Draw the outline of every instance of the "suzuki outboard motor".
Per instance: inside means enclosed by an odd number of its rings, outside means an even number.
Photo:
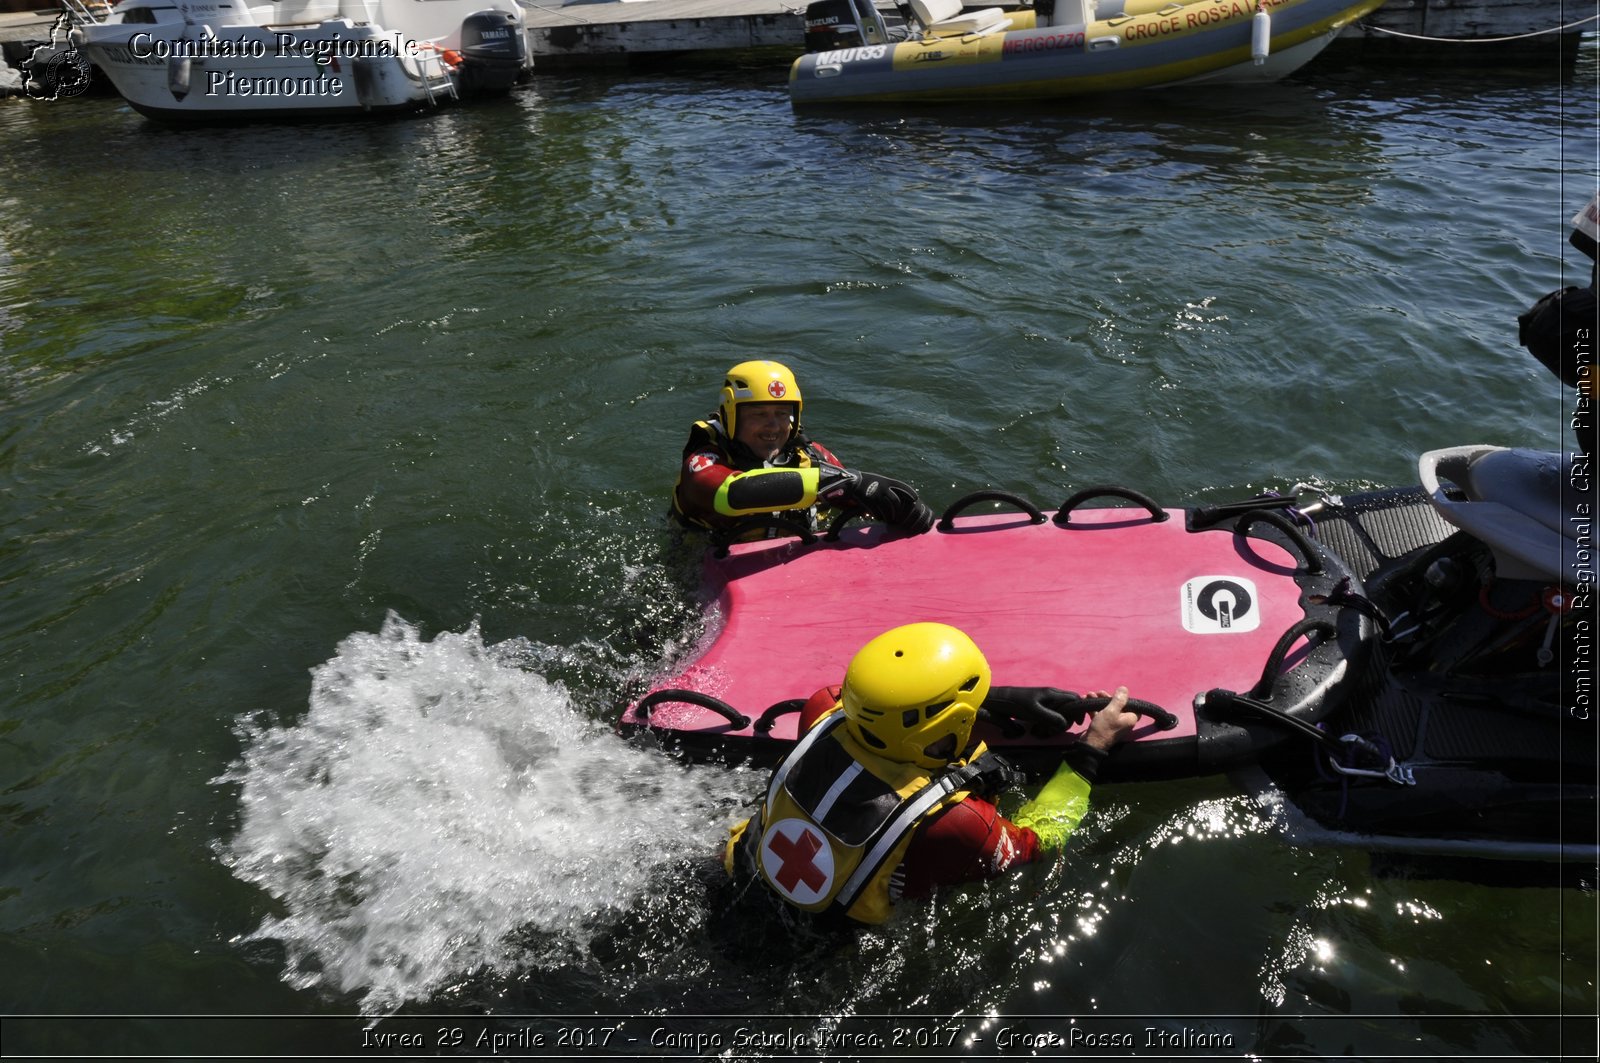
[[[461,31],[461,48],[460,89],[463,96],[481,96],[507,92],[519,79],[527,67],[527,45],[521,22],[513,13],[499,10],[484,10],[469,15],[463,21]]]
[[[888,33],[884,20],[870,0],[816,0],[807,6],[804,19],[806,52],[822,52],[868,44],[887,43]]]

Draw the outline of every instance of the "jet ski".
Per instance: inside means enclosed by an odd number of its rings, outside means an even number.
[[[1594,695],[1594,485],[1587,456],[1486,446],[1464,446],[1429,452],[1419,458],[1420,488],[1331,499],[1303,510],[1317,525],[1317,539],[1349,563],[1382,622],[1380,683],[1346,705],[1323,733],[1275,750],[1235,779],[1282,812],[1289,834],[1307,842],[1349,841],[1368,849],[1441,856],[1476,856],[1595,863],[1600,836]],[[1377,751],[1359,766],[1341,757],[1340,743],[1348,739]]]

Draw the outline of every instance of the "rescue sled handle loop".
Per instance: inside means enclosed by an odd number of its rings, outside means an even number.
[[[1282,532],[1300,553],[1308,573],[1314,574],[1322,571],[1323,565],[1321,556],[1302,531],[1281,513],[1273,510],[1259,509],[1246,514],[1235,523],[1234,532],[1244,537],[1257,522],[1265,522]]]
[[[1012,493],[1000,490],[979,490],[962,497],[949,505],[942,514],[936,526],[939,531],[947,532],[953,530],[953,518],[972,505],[986,501],[1003,502],[1014,506],[1026,513],[1033,524],[1043,523],[1046,519],[1042,511],[1026,499]]]
[[[635,714],[639,720],[648,723],[651,710],[660,703],[675,702],[695,705],[709,710],[723,717],[738,731],[750,726],[751,720],[723,701],[711,695],[686,689],[664,688],[648,694],[635,705]]]
[[[1258,699],[1268,697],[1273,687],[1282,674],[1284,661],[1290,649],[1299,639],[1315,632],[1331,640],[1338,635],[1334,625],[1326,619],[1314,617],[1305,617],[1292,625],[1280,636],[1270,652],[1261,677],[1249,693],[1250,697]]]
[[[1175,729],[1180,722],[1174,714],[1157,704],[1140,699],[1129,698],[1126,704],[1126,710],[1155,721],[1159,730],[1165,731]],[[1082,708],[1090,717],[1114,699],[1110,697],[1085,697],[1079,700]]]
[[[1168,520],[1170,515],[1149,497],[1135,490],[1117,485],[1106,484],[1092,486],[1079,491],[1063,501],[1053,519],[1055,525],[1063,527],[1069,525],[1071,511],[1086,501],[1101,497],[1116,497],[1125,499],[1145,508],[1155,524]]]
[[[756,733],[764,735],[769,733],[779,717],[800,711],[806,703],[806,699],[794,698],[772,704],[754,723],[752,730]]]

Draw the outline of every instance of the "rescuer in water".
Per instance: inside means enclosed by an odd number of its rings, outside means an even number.
[[[743,520],[763,516],[790,516],[815,531],[819,508],[858,509],[905,534],[918,535],[930,529],[935,517],[908,484],[890,478],[847,469],[828,449],[806,437],[802,426],[803,398],[793,373],[779,362],[758,360],[740,363],[729,370],[723,384],[717,412],[691,427],[673,496],[673,513],[685,526],[727,534]],[[756,536],[774,533],[763,529]]]
[[[802,709],[801,739],[772,775],[759,813],[734,827],[724,853],[724,869],[736,879],[758,879],[789,904],[809,912],[876,924],[887,919],[900,899],[925,897],[939,886],[995,878],[1061,847],[1086,811],[1090,784],[1113,745],[1128,734],[1139,718],[1127,708],[1128,690],[1119,686],[1042,790],[1010,820],[1001,815],[991,798],[1022,775],[970,735],[981,710],[1029,724],[1041,735],[1065,731],[1069,714],[1083,714],[1077,695],[1046,687],[991,687],[991,671],[980,649],[961,631],[942,623],[916,623],[892,629],[868,642],[849,663],[842,686],[819,690]]]

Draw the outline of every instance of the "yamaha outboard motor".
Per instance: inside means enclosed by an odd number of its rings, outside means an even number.
[[[527,44],[521,23],[514,13],[498,10],[484,10],[472,14],[462,21],[461,48],[460,89],[463,96],[482,96],[507,92],[522,77],[527,65]]]
[[[883,19],[870,0],[816,0],[807,6],[804,19],[806,52],[822,52],[868,44],[878,44],[887,42],[888,33]]]

